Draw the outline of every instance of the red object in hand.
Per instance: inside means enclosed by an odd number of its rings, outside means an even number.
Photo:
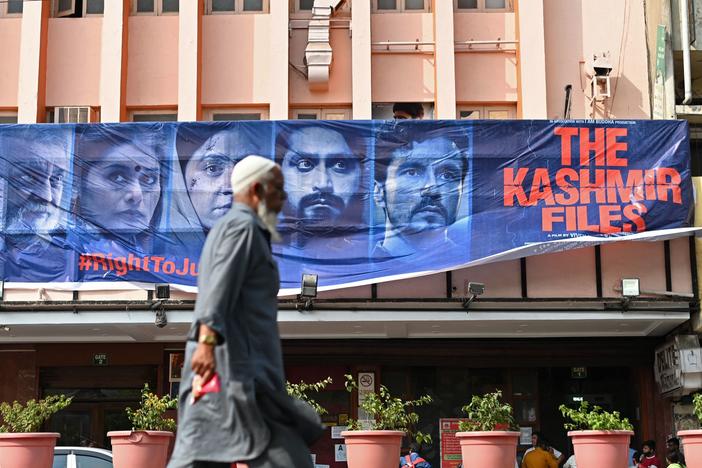
[[[193,376],[192,389],[192,395],[191,404],[195,403],[207,393],[217,393],[221,391],[221,382],[218,374],[214,373],[212,377],[206,382],[204,382],[201,376],[197,374]]]

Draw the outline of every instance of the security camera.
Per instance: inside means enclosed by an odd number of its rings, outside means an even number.
[[[155,326],[158,328],[162,328],[166,327],[168,323],[166,314],[165,310],[162,308],[156,311],[155,320]]]
[[[466,311],[470,308],[470,304],[479,296],[483,294],[485,290],[485,285],[482,283],[472,282],[468,282],[468,293],[470,296],[463,301],[462,306]]]

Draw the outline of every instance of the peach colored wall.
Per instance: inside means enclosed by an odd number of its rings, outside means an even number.
[[[330,42],[332,49],[332,63],[330,68],[329,87],[326,91],[310,91],[307,80],[301,74],[291,68],[289,72],[289,79],[290,101],[292,105],[311,104],[321,105],[328,104],[350,104],[352,100],[352,77],[351,64],[352,60],[351,41],[348,29],[330,29]],[[291,63],[304,70],[303,63],[308,34],[307,29],[294,29],[290,42],[290,54],[289,59]]]
[[[657,291],[665,291],[664,242],[651,243],[647,242],[620,242],[615,245],[608,245],[602,246],[603,295],[607,297],[620,296],[621,293],[615,291],[614,287],[620,287],[621,278],[630,277],[636,277],[640,279],[640,290]],[[689,260],[683,264],[676,265],[676,268],[689,269]]]
[[[643,2],[635,1],[631,2],[603,0],[544,0],[548,110],[549,118],[561,118],[564,101],[564,87],[571,83],[574,92],[571,113],[572,118],[589,118],[589,105],[586,109],[586,99],[583,89],[587,80],[581,60],[592,60],[593,54],[610,53],[610,58],[614,65],[612,87],[617,93],[607,104],[607,108],[612,108],[609,117],[616,118],[650,118],[647,47]],[[596,118],[602,118],[604,114],[598,111]]]
[[[422,46],[429,53],[398,53],[374,52],[372,56],[372,102],[417,101],[430,102],[434,100],[434,92],[435,84],[433,46]],[[429,42],[433,41],[433,18],[431,13],[416,13],[396,14],[371,14],[371,42],[398,41],[412,41]],[[372,46],[372,50],[377,50],[377,46]],[[395,46],[391,49],[400,49]]]
[[[202,54],[202,101],[203,105],[222,104],[249,104],[268,103],[270,99],[269,87],[270,83],[268,53],[270,41],[270,15],[205,15],[202,20]],[[236,48],[235,44],[247,44]]]
[[[178,15],[168,15],[166,16],[129,16],[129,36],[126,103],[127,107],[170,105],[177,105],[178,87]]]
[[[521,297],[521,283],[520,262],[517,260],[490,264],[454,271],[452,275],[452,284],[455,289],[453,293],[454,297],[465,297],[465,289],[467,282],[477,282],[486,284],[485,293],[480,297],[485,298],[517,298]]]
[[[378,284],[377,288],[378,298],[427,298],[438,297],[436,298],[446,297],[446,277],[445,273],[441,273],[422,277],[382,283]]]
[[[527,295],[534,298],[545,297],[597,297],[595,258],[594,248],[586,248],[557,253],[540,255],[527,258]],[[567,269],[567,274],[564,274],[564,269]]]
[[[19,67],[20,40],[21,28],[21,18],[4,18],[0,23],[0,42],[2,49],[2,72],[0,72],[0,107],[17,107],[17,98]]]
[[[517,54],[506,53],[462,52],[467,46],[456,45],[456,102],[516,102],[518,98],[517,81]],[[454,13],[454,33],[455,41],[460,42],[470,40],[515,40],[515,13]],[[504,48],[516,48],[512,45],[503,45]],[[474,46],[484,48],[492,48],[495,46]]]
[[[88,18],[49,18],[48,31],[46,105],[51,106],[84,105],[99,106],[100,102],[99,84],[100,80],[101,38],[102,18],[96,17]]]
[[[690,263],[690,242],[688,238],[675,239],[670,241],[671,263],[672,291],[683,293],[693,293]]]

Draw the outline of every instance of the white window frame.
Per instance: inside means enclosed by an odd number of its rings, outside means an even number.
[[[472,119],[469,117],[460,117],[461,112],[474,111],[480,112],[477,120],[494,120],[489,117],[491,112],[506,112],[509,114],[507,119],[516,119],[516,104],[514,105],[462,105],[457,107],[457,118],[460,120],[464,120]],[[504,120],[502,119],[493,119],[496,120]]]
[[[214,114],[258,114],[261,121],[262,120],[269,120],[269,112],[268,108],[258,107],[248,107],[244,108],[234,107],[219,107],[215,108],[211,108],[203,109],[203,119],[206,121],[214,121]]]
[[[424,0],[424,9],[405,9],[405,0],[396,0],[398,6],[394,9],[378,9],[378,0],[372,0],[372,12],[375,13],[426,13],[431,11],[431,0]]]
[[[0,118],[14,118],[14,123],[17,123],[18,117],[18,112],[14,111],[0,111]],[[13,124],[8,122],[9,123],[4,123],[7,124]],[[4,124],[3,123],[0,123],[0,124]]]
[[[137,12],[137,0],[132,0],[132,10],[131,14],[134,16],[169,16],[178,15],[180,11],[176,12],[163,12],[163,0],[154,0],[154,11],[146,12]]]
[[[316,120],[351,120],[352,110],[351,108],[292,108],[290,111],[290,119],[298,120],[300,114],[312,114],[316,115]],[[335,114],[342,114],[343,118],[339,119],[335,118],[329,119],[330,116]]]
[[[6,1],[2,1],[4,2],[0,2],[0,18],[6,17],[9,18],[13,18],[22,17],[22,13],[8,13],[8,11],[9,3]]]
[[[129,122],[134,122],[134,115],[175,115],[176,119],[177,122],[178,114],[177,110],[171,109],[145,109],[147,110],[139,109],[134,109],[128,111]]]
[[[220,15],[243,14],[265,14],[269,13],[269,4],[270,0],[263,0],[262,5],[262,10],[254,11],[246,11],[243,9],[245,0],[234,0],[235,4],[234,10],[230,11],[213,11],[212,6],[213,0],[206,0],[206,15]]]
[[[505,8],[486,8],[486,0],[477,0],[477,8],[458,8],[458,0],[454,0],[454,11],[459,12],[510,12],[514,11],[513,0],[505,0]]]
[[[47,123],[90,123],[94,121],[96,114],[91,106],[56,106],[47,108]],[[87,110],[87,121],[82,121],[78,119],[72,120],[70,115],[74,113],[79,117],[82,110]],[[61,109],[65,109],[68,113],[68,120],[65,122],[60,122]]]
[[[71,4],[70,8],[66,10],[59,10],[59,6],[60,0],[53,0],[52,11],[52,17],[57,18],[69,16],[75,14],[76,10],[76,0],[70,0]]]

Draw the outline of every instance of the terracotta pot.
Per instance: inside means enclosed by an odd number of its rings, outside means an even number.
[[[340,434],[345,439],[347,460],[348,468],[397,468],[399,464],[400,452],[402,437],[406,434],[402,431],[376,430],[360,430],[358,431],[345,431]]]
[[[574,446],[575,456],[577,462],[578,468],[601,468],[605,467],[618,468],[625,468],[629,466],[628,456],[630,439],[634,432],[622,430],[604,431],[587,430],[583,431],[571,431],[567,433],[571,438]]]
[[[169,445],[174,436],[173,432],[161,431],[114,431],[106,433],[111,439],[113,458],[113,464],[115,468],[165,468],[168,458],[168,453]]]
[[[470,466],[475,466],[495,468],[514,468],[516,461],[516,457],[517,445],[520,433],[511,431],[478,431],[474,432],[457,432],[456,436],[459,441],[461,448],[462,459],[465,467],[469,465],[465,464],[470,460]]]
[[[685,456],[686,466],[689,468],[702,468],[702,430],[686,430],[677,432],[676,436],[681,439]]]
[[[61,435],[58,433],[0,433],[0,467],[5,468],[51,468],[53,464],[54,449],[57,440]]]

